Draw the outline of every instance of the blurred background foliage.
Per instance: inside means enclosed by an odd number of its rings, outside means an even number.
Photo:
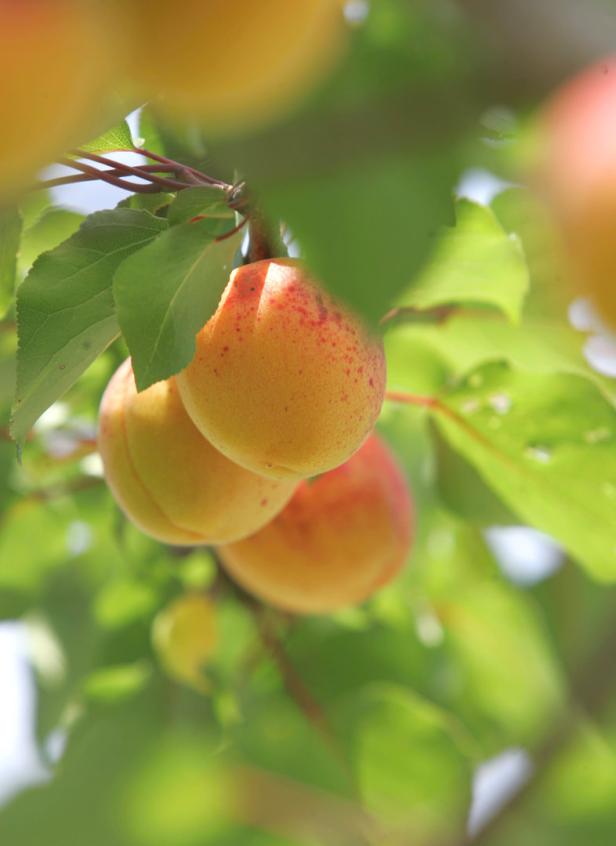
[[[100,337],[100,355],[71,360],[72,375],[32,395],[38,421],[20,420],[23,456],[19,463],[8,431],[15,380],[16,341],[13,278],[23,280],[37,257],[76,234],[84,216],[46,192],[33,193],[0,219],[2,245],[20,244],[0,256],[0,437],[0,616],[24,622],[36,692],[36,737],[49,781],[20,793],[0,809],[0,841],[15,846],[37,843],[102,846],[386,846],[453,846],[457,844],[609,846],[616,836],[616,728],[611,664],[616,574],[616,383],[585,356],[588,337],[567,319],[570,303],[550,222],[524,181],[534,110],[555,84],[614,44],[616,11],[612,2],[484,2],[480,0],[355,0],[346,5],[354,35],[343,66],[300,108],[270,128],[246,136],[211,140],[193,127],[169,126],[145,108],[138,131],[146,147],[231,180],[239,172],[253,189],[266,216],[287,223],[295,245],[324,283],[375,324],[389,311],[385,334],[390,390],[432,398],[432,407],[387,402],[378,425],[406,471],[417,507],[417,538],[407,567],[397,581],[363,606],[326,617],[292,618],[257,605],[222,576],[211,551],[167,548],[143,536],[121,516],[103,482],[95,445],[97,406],[105,385],[128,349],[114,322]],[[217,606],[218,645],[204,670],[206,696],[165,676],[151,644],[152,621],[175,598],[189,591],[205,592]],[[527,780],[514,800],[479,832],[466,833],[474,773],[479,764],[513,747],[528,751]],[[531,576],[507,564],[520,542],[493,527],[534,527],[530,552]],[[122,202],[128,214],[143,214],[170,200],[135,196]],[[20,365],[26,391],[42,352],[27,347]],[[37,281],[36,267],[20,296],[36,312]],[[178,222],[198,212],[199,196],[174,207]],[[186,353],[170,343],[165,365],[174,373]],[[145,264],[137,295],[152,287]],[[135,349],[144,336],[134,311]]]

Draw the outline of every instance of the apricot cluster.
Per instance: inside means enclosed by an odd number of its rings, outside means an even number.
[[[179,375],[138,393],[129,360],[124,362],[110,381],[100,406],[99,446],[109,487],[127,516],[147,534],[172,545],[215,545],[228,572],[246,589],[273,605],[299,613],[320,613],[363,600],[394,576],[406,559],[412,536],[412,506],[405,479],[385,445],[372,433],[385,393],[385,360],[381,342],[370,335],[358,319],[319,288],[299,262],[275,258],[234,269],[216,312],[197,335],[195,357]]]

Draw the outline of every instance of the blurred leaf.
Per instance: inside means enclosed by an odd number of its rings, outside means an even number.
[[[281,217],[289,226],[313,272],[333,294],[347,302],[372,323],[378,322],[404,288],[430,252],[438,228],[451,217],[451,186],[455,172],[448,157],[435,152],[407,158],[383,157],[365,162],[355,168],[342,166],[323,176],[313,175],[274,186],[262,192],[264,205],[271,214]]]
[[[471,778],[471,763],[468,758],[463,731],[443,712],[428,701],[403,688],[381,684],[366,688],[355,694],[350,702],[338,712],[337,719],[342,726],[362,797],[368,809],[394,829],[399,828],[415,846],[428,846],[446,835],[462,835],[470,796]]]
[[[546,631],[534,605],[521,593],[504,581],[495,578],[460,588],[448,597],[442,596],[435,602],[446,636],[446,644],[451,653],[455,683],[452,688],[451,706],[484,746],[487,753],[492,755],[507,745],[525,745],[540,738],[547,729],[554,714],[563,701],[564,691],[560,670],[550,647]]]
[[[185,223],[198,216],[203,215],[208,218],[222,218],[229,221],[229,229],[233,228],[234,214],[227,204],[225,193],[220,188],[205,186],[186,189],[180,192],[169,208],[168,218],[170,225]]]
[[[449,303],[470,303],[496,306],[513,321],[518,321],[529,284],[528,270],[519,241],[505,232],[490,209],[462,198],[456,202],[456,225],[442,233],[426,266],[412,285],[400,298],[400,304],[425,309]]]
[[[0,208],[0,319],[4,316],[13,299],[17,264],[17,258],[22,228],[22,219],[18,209],[14,207]]]
[[[562,543],[597,579],[616,580],[616,550],[613,543],[616,526],[616,412],[591,382],[576,375],[552,375],[518,372],[501,363],[493,363],[475,370],[459,386],[444,394],[436,410],[436,420],[444,436],[478,471],[504,502],[531,525],[546,532]]]
[[[112,152],[135,149],[130,129],[127,122],[124,119],[120,124],[111,128],[95,139],[83,145],[80,148],[88,152],[102,154]]]
[[[133,696],[140,692],[147,682],[150,674],[150,668],[143,662],[130,664],[100,668],[89,674],[84,683],[84,693],[87,699],[95,702],[114,703]]]
[[[166,227],[165,222],[143,211],[120,209],[113,211],[99,212],[90,216],[75,235],[52,251],[40,256],[18,291],[17,306],[19,340],[16,395],[11,432],[17,441],[22,442],[36,419],[71,385],[118,334],[118,329],[111,288],[113,273],[125,258],[151,240]]]
[[[113,287],[119,322],[131,354],[137,385],[140,390],[175,374],[189,363],[195,352],[195,336],[216,309],[222,292],[228,281],[233,259],[242,237],[241,232],[217,242],[216,237],[232,228],[232,221],[222,220],[205,220],[173,227],[121,265],[115,276]]]

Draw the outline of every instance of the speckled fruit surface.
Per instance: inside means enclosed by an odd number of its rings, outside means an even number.
[[[256,534],[242,541],[219,548],[219,555],[229,573],[244,588],[266,602],[295,613],[325,613],[347,605],[357,604],[391,580],[405,563],[412,542],[414,518],[411,497],[404,477],[388,448],[374,434],[352,458],[340,467],[310,481],[302,482],[288,505],[275,519]]]
[[[386,369],[382,341],[369,337],[360,322],[311,281],[302,265],[290,259],[274,259],[254,263],[234,270],[216,312],[197,337],[195,358],[176,378],[185,405],[196,426],[221,452],[248,469],[276,478],[306,478],[339,466],[359,447],[372,430],[384,398]]]
[[[225,542],[243,537],[259,529],[283,507],[292,495],[295,485],[288,481],[274,481],[249,472],[225,458],[195,429],[182,404],[174,380],[160,382],[137,394],[130,360],[126,360],[112,377],[101,402],[98,443],[107,482],[117,501],[130,519],[146,533],[159,540],[173,545],[194,545]]]

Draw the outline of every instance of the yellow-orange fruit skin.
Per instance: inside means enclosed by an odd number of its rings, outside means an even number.
[[[182,596],[172,602],[161,611],[155,619],[152,631],[152,642],[162,666],[171,677],[202,692],[207,692],[208,686],[203,673],[204,668],[216,650],[217,640],[216,612],[213,603],[205,596],[196,593]]]
[[[590,67],[571,80],[553,95],[541,116],[542,139],[544,144],[538,176],[538,184],[552,210],[562,237],[564,255],[574,289],[592,299],[605,319],[616,327],[616,55]]]
[[[197,428],[223,453],[246,468],[273,478],[306,478],[339,466],[358,448],[372,430],[382,404],[385,387],[385,362],[382,342],[368,336],[358,319],[346,312],[312,282],[299,262],[279,259],[254,263],[234,270],[216,312],[197,336],[195,358],[177,378],[182,399]]]
[[[198,545],[235,540],[255,532],[276,515],[289,499],[295,487],[293,483],[269,480],[247,471],[225,458],[195,428],[185,411],[173,379],[157,383],[141,393],[137,393],[130,360],[126,360],[112,377],[101,402],[98,443],[107,482],[117,501],[130,519],[146,533],[163,542],[175,545]]]
[[[375,436],[371,436],[358,452],[342,466],[310,481],[302,482],[288,505],[274,520],[257,533],[242,541],[220,547],[218,551],[225,568],[240,585],[263,601],[291,612],[305,614],[324,613],[361,602],[394,577],[406,561],[412,541],[414,517],[411,497],[403,475],[387,447]]]
[[[5,196],[27,186],[34,178],[37,170],[64,152],[67,148],[84,140],[99,117],[102,98],[109,84],[109,70],[112,65],[107,38],[94,4],[75,0],[0,0],[0,189]]]
[[[117,16],[130,40],[130,72],[140,91],[172,117],[198,119],[211,131],[234,132],[263,124],[285,113],[330,71],[343,49],[346,32],[340,3],[335,0],[258,0],[175,0],[118,0]]]

